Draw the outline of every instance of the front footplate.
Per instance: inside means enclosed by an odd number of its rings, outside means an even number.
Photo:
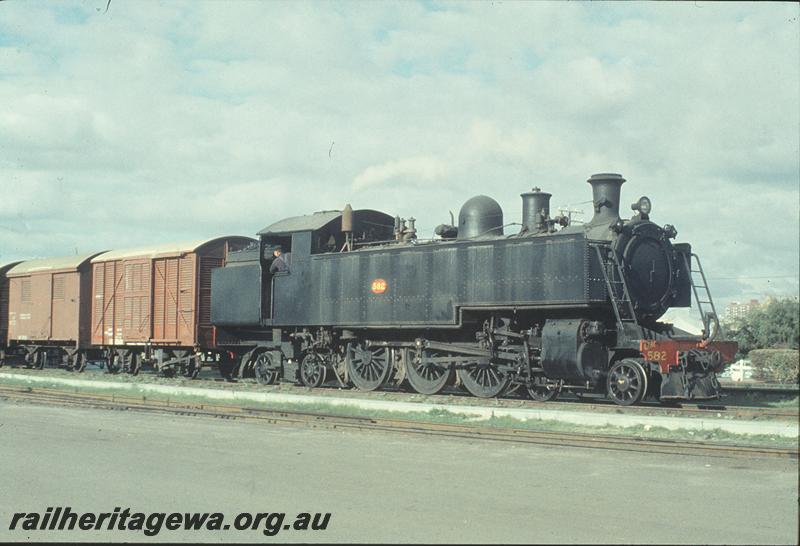
[[[693,338],[687,339],[664,338],[656,340],[641,340],[639,345],[643,359],[658,364],[661,377],[660,399],[665,400],[673,399],[696,400],[720,398],[720,387],[715,373],[722,371],[726,364],[732,362],[738,349],[737,343],[726,341],[714,342],[703,348],[701,340]]]
[[[660,400],[676,399],[691,400],[716,399],[720,397],[720,386],[715,373],[710,367],[706,367],[693,362],[672,367],[668,373],[661,373]]]

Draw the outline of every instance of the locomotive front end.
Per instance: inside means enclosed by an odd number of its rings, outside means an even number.
[[[597,174],[587,180],[593,186],[595,215],[589,224],[587,234],[592,238],[607,237],[603,265],[618,334],[617,345],[621,347],[635,347],[639,354],[635,358],[646,375],[648,368],[660,385],[654,394],[663,399],[706,399],[719,397],[719,384],[715,376],[737,353],[737,343],[714,340],[721,333],[717,315],[699,258],[687,243],[673,243],[678,231],[668,224],[661,226],[651,221],[652,201],[644,196],[631,205],[634,215],[629,221],[619,218],[620,187],[626,181],[618,174]],[[693,296],[704,328],[700,337],[677,332],[670,325],[657,322],[671,307],[692,307]],[[609,394],[614,398],[615,386],[609,383]],[[626,382],[620,378],[619,390],[625,388]],[[613,366],[608,381],[613,382]]]

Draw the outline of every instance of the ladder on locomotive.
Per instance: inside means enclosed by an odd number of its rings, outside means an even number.
[[[644,339],[646,333],[644,329],[640,327],[624,276],[623,266],[617,258],[616,254],[610,247],[603,245],[593,245],[596,251],[616,320],[619,336],[626,336],[627,332],[638,332]]]
[[[701,321],[704,328],[704,338],[714,337],[720,330],[720,326],[718,317],[702,266],[698,255],[692,252],[689,256],[683,254],[684,265],[689,277],[690,282],[700,315]],[[712,336],[710,329],[710,324],[713,319],[715,326],[715,331]],[[704,305],[710,306],[711,312],[705,312]],[[701,295],[705,296],[706,300],[701,300]],[[696,275],[699,274],[698,282],[696,282]]]

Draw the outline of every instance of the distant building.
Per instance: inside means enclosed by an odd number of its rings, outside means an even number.
[[[749,303],[732,302],[726,309],[723,318],[726,323],[732,323],[739,319],[743,318],[752,310],[760,306],[758,299],[751,299]]]
[[[744,381],[752,378],[754,370],[750,360],[741,359],[736,362],[727,366],[723,372],[719,374],[720,378],[738,382]]]

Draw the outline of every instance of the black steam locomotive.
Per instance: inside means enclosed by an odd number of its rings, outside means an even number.
[[[438,225],[435,240],[418,240],[414,218],[406,220],[372,210],[325,211],[280,221],[259,232],[260,244],[231,255],[226,265],[212,273],[212,322],[216,328],[216,345],[226,350],[225,371],[242,377],[252,375],[260,382],[292,381],[314,388],[333,380],[367,390],[406,382],[418,393],[434,394],[455,383],[478,397],[495,397],[514,389],[524,389],[536,400],[552,400],[564,388],[579,394],[604,394],[619,405],[635,404],[650,395],[663,399],[700,399],[718,397],[719,387],[715,374],[737,352],[735,343],[713,341],[720,328],[700,264],[688,243],[674,244],[675,227],[650,222],[651,202],[644,196],[632,206],[635,214],[628,221],[620,218],[620,189],[625,180],[618,174],[597,174],[588,179],[593,191],[594,217],[586,224],[571,224],[566,216],[550,216],[549,194],[536,189],[522,195],[523,219],[520,231],[507,235],[500,204],[485,195],[471,198],[461,208],[457,225]],[[694,295],[705,326],[703,336],[684,335],[658,320],[670,307],[690,307]],[[274,247],[282,247],[290,271],[269,273]]]

